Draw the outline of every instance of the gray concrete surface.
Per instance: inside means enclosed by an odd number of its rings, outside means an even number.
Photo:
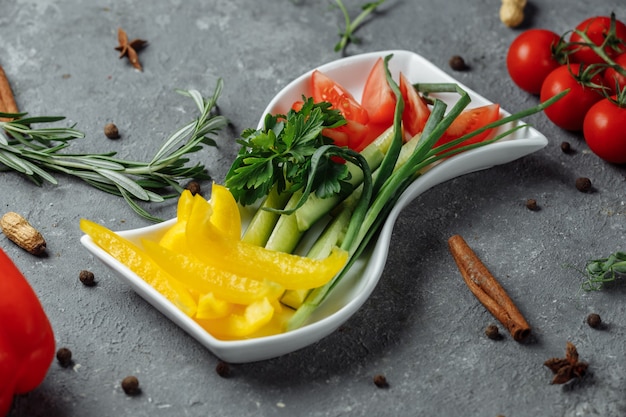
[[[54,362],[40,388],[16,399],[10,417],[135,416],[338,416],[342,415],[453,416],[626,416],[626,284],[614,285],[596,294],[579,291],[583,262],[626,248],[625,168],[605,163],[589,151],[581,135],[561,131],[540,114],[528,120],[550,139],[547,148],[516,162],[459,178],[430,190],[404,211],[398,222],[384,277],[369,301],[340,331],[303,350],[276,359],[232,366],[230,378],[221,378],[215,370],[218,359],[144,301],[80,246],[78,220],[85,216],[117,230],[148,225],[115,196],[106,195],[68,177],[59,176],[59,185],[38,187],[15,173],[0,173],[0,209],[20,212],[38,226],[48,241],[49,257],[35,258],[0,236],[0,246],[13,258],[38,293],[54,327],[58,347],[71,348],[75,367],[65,369]],[[3,0],[0,9],[0,62],[11,80],[20,108],[34,115],[64,115],[88,136],[71,147],[77,152],[117,151],[121,157],[147,160],[172,130],[194,117],[189,102],[172,91],[177,88],[195,88],[209,95],[219,76],[226,82],[219,106],[233,125],[219,135],[219,149],[206,151],[200,156],[216,180],[220,182],[237,149],[233,139],[243,128],[255,126],[264,106],[278,90],[305,70],[340,57],[333,49],[343,17],[330,1],[178,0],[88,2],[77,0]],[[347,47],[347,54],[402,48],[419,53],[486,97],[513,112],[534,105],[538,100],[516,88],[506,74],[505,56],[508,45],[524,28],[541,27],[563,33],[588,16],[612,12],[626,19],[624,0],[533,0],[528,6],[525,26],[510,30],[498,20],[499,1],[438,0],[434,1],[388,0],[379,13],[357,32],[363,43]],[[446,247],[447,237],[461,233],[512,295],[533,328],[533,340],[520,345],[507,336],[497,343],[484,337],[484,327],[495,321],[466,288]],[[563,385],[549,385],[552,375],[542,362],[551,357],[563,355],[566,341],[573,341],[590,370],[582,380]],[[115,51],[118,27],[151,43],[139,54],[145,72],[134,71]],[[139,378],[143,394],[132,398],[121,392],[120,380],[131,373]],[[459,74],[448,67],[449,57],[461,54],[472,68]],[[591,311],[599,313],[608,326],[601,331],[588,327],[584,320]],[[123,138],[113,143],[101,131],[108,121],[118,124]],[[99,284],[87,289],[77,279],[81,269],[93,270]],[[581,175],[591,179],[594,191],[581,194],[573,185]],[[165,219],[175,215],[174,203],[151,207]],[[390,388],[378,389],[371,380],[378,373],[386,376]],[[541,210],[531,212],[524,205],[529,197],[537,200]],[[569,140],[575,153],[563,154],[559,145]],[[352,15],[363,2],[345,0]]]

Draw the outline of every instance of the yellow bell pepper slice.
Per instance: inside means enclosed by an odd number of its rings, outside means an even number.
[[[105,227],[89,220],[80,219],[80,229],[92,238],[94,242],[140,277],[187,315],[191,317],[195,315],[197,308],[196,302],[184,285],[164,270],[143,250],[131,242]]]
[[[178,221],[184,220],[185,221],[188,219],[192,209],[194,201],[194,195],[188,190],[184,190],[180,195],[177,205],[177,217]]]
[[[141,242],[146,251],[157,264],[196,293],[203,294],[211,292],[217,297],[229,302],[241,304],[248,304],[266,297],[270,299],[276,299],[283,293],[284,288],[268,280],[258,280],[225,271],[203,262],[194,256],[167,249],[152,241],[146,240]]]
[[[195,317],[199,319],[213,319],[225,317],[231,313],[235,306],[233,303],[217,298],[212,292],[201,295],[198,300],[198,308]]]
[[[244,242],[239,239],[230,239],[223,236],[209,220],[211,215],[211,207],[209,203],[196,200],[189,218],[186,231],[188,248],[198,259],[219,269],[254,279],[264,280],[269,279],[288,289],[303,289],[314,288],[324,285],[334,277],[346,264],[348,257],[348,252],[335,248],[327,258],[319,260],[271,250]]]
[[[184,190],[180,195],[177,206],[177,221],[167,231],[158,242],[164,247],[173,250],[177,249],[181,251],[185,251],[186,245],[186,224],[194,203],[194,197],[189,190]]]
[[[211,223],[225,236],[235,239],[240,239],[242,232],[241,215],[236,201],[233,195],[226,187],[213,183],[212,188],[210,204],[211,204],[212,212],[210,219]]]
[[[244,306],[237,306],[234,312],[226,317],[215,319],[196,319],[197,323],[214,336],[221,339],[239,339],[248,337],[261,329],[271,321],[274,314],[274,307],[270,301],[266,298]]]

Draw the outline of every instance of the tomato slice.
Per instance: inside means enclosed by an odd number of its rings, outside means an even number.
[[[500,105],[495,103],[463,111],[452,123],[437,142],[435,146],[438,146],[459,138],[464,135],[480,128],[499,119],[499,115]],[[486,139],[493,130],[489,129],[453,147],[452,149],[466,145],[480,142]]]
[[[356,101],[350,92],[325,74],[318,70],[314,70],[311,77],[312,96],[315,103],[324,102],[329,102],[333,106],[331,107],[340,111],[345,119],[355,121],[363,125],[367,124],[369,120],[368,112]]]
[[[399,86],[403,99],[405,102],[405,107],[402,118],[405,131],[410,138],[414,136],[422,131],[430,114],[430,110],[423,98],[418,93],[413,86],[401,72]]]
[[[366,141],[369,136],[369,131],[368,126],[348,119],[346,125],[331,129],[324,129],[322,133],[333,140],[335,145],[342,147],[348,147],[358,152],[359,152],[367,145]]]
[[[362,107],[368,112],[370,123],[381,124],[389,126],[393,123],[393,119],[396,105],[396,97],[387,80],[385,66],[383,58],[378,58],[369,74],[365,84],[361,102]]]

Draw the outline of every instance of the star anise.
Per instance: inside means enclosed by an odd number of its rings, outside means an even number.
[[[123,29],[119,28],[118,31],[118,39],[119,45],[115,49],[120,52],[120,59],[127,55],[128,59],[133,66],[140,71],[142,71],[142,67],[139,61],[137,52],[147,45],[147,41],[140,39],[134,39],[129,42],[128,37],[126,33]]]
[[[585,373],[588,367],[588,363],[579,361],[579,358],[576,346],[568,341],[566,347],[566,358],[551,358],[544,362],[544,365],[550,369],[555,375],[551,383],[554,384],[563,384],[576,377],[581,378]]]

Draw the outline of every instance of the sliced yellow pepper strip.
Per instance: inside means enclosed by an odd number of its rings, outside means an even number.
[[[277,283],[287,289],[301,289],[314,288],[324,285],[338,273],[346,263],[348,258],[348,253],[336,247],[327,258],[319,260],[271,250],[244,242],[239,239],[230,239],[223,236],[209,220],[211,215],[211,207],[208,202],[197,199],[194,204],[191,214],[187,223],[187,245],[191,252],[200,260],[217,268],[250,278],[262,280],[268,279]]]
[[[105,227],[89,220],[80,219],[80,229],[88,235],[102,248],[149,284],[186,314],[191,317],[195,315],[197,308],[196,302],[184,285],[164,270],[143,250],[131,242]]]
[[[194,195],[188,190],[183,190],[179,198],[177,205],[177,217],[178,221],[185,221],[188,219],[192,209],[194,200]]]
[[[263,299],[250,304],[247,306],[239,306],[237,310],[226,317],[211,320],[199,319],[196,320],[201,326],[215,337],[223,339],[239,339],[248,337],[261,329],[272,320],[274,312],[274,307],[268,299]]]
[[[229,302],[241,304],[248,304],[266,297],[276,300],[285,290],[279,285],[267,280],[262,281],[239,275],[220,269],[201,261],[194,256],[167,249],[152,241],[146,240],[141,242],[146,251],[156,263],[170,274],[176,277],[184,284],[199,294],[203,294],[211,292],[217,297]]]
[[[210,202],[212,209],[212,213],[210,219],[211,223],[225,236],[235,239],[240,239],[242,234],[241,215],[236,201],[233,195],[226,187],[213,183]],[[202,198],[200,195],[195,196]]]
[[[180,195],[177,206],[177,221],[161,238],[159,242],[164,247],[172,250],[176,249],[180,251],[185,251],[186,245],[186,225],[194,203],[194,197],[189,190],[184,190]]]
[[[213,319],[225,317],[231,313],[235,306],[234,304],[217,298],[213,293],[208,293],[199,297],[198,302],[198,308],[195,317],[199,319]]]

